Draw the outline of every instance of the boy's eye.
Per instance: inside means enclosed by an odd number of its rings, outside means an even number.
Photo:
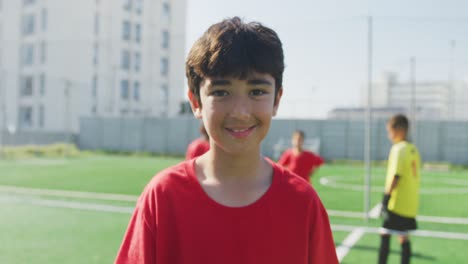
[[[260,96],[266,94],[267,94],[267,92],[263,90],[259,89],[254,89],[256,90],[252,90],[250,93],[251,95],[256,96]]]

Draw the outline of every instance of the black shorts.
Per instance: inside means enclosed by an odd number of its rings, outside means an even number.
[[[404,232],[415,230],[417,229],[417,225],[416,220],[415,218],[410,218],[401,216],[390,211],[388,211],[388,216],[386,220],[384,220],[383,224],[383,228],[386,229]]]

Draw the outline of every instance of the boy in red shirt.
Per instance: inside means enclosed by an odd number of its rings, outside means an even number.
[[[207,133],[203,125],[201,125],[199,130],[202,137],[196,139],[189,144],[187,148],[186,155],[186,160],[189,160],[197,157],[202,155],[208,151],[210,147],[209,142],[209,138]]]
[[[115,263],[200,264],[296,264],[338,263],[327,214],[317,194],[309,184],[261,155],[260,144],[268,132],[272,117],[276,114],[282,94],[282,76],[284,68],[284,61],[281,41],[273,30],[258,23],[244,23],[237,16],[211,26],[190,50],[186,63],[186,71],[189,88],[188,96],[195,116],[202,120],[209,136],[210,150],[198,158],[183,162],[158,173],[146,187],[139,199],[120,248]]]
[[[279,159],[278,164],[282,165],[303,178],[307,181],[311,181],[311,177],[317,168],[324,164],[324,159],[318,155],[312,152],[303,149],[303,145],[305,136],[303,131],[298,130],[293,133],[292,138],[292,143],[293,147],[285,151]]]

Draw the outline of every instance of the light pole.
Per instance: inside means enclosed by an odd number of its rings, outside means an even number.
[[[4,136],[6,125],[6,92],[5,77],[6,77],[3,69],[1,67],[0,70],[0,98],[3,100],[1,101],[0,116],[2,121],[0,129],[0,159],[3,158],[4,146]]]
[[[367,21],[368,27],[368,76],[367,103],[365,115],[365,127],[364,150],[365,169],[364,192],[364,202],[365,218],[367,222],[369,218],[370,205],[371,181],[371,157],[370,153],[371,137],[371,120],[372,98],[372,29],[373,22],[372,20],[372,16],[369,16]]]
[[[455,94],[454,89],[455,91],[454,78],[454,52],[456,43],[453,39],[450,43],[450,57],[449,74],[448,95],[448,118],[450,119],[454,119],[455,117]]]
[[[117,74],[117,70],[118,66],[114,65],[111,68],[111,79],[110,84],[109,113],[111,116],[115,116],[118,111],[119,106],[118,101],[118,97],[117,99],[118,94],[116,90],[119,89],[115,86],[117,86],[117,80],[116,82]]]
[[[64,88],[65,104],[65,121],[64,126],[65,124],[65,129],[67,144],[72,144],[71,132],[70,125],[71,118],[70,117],[70,89],[72,85],[71,81],[68,79],[64,79],[65,84]],[[67,158],[68,154],[68,147],[65,147],[65,155]]]
[[[65,130],[68,132],[70,128],[70,95],[71,81],[67,79],[65,81],[64,91],[65,101]]]
[[[417,129],[416,122],[417,117],[416,94],[416,63],[416,59],[414,56],[410,58],[410,76],[411,74],[410,86],[411,90],[410,95],[410,115],[412,126],[411,133],[413,142],[416,142]]]

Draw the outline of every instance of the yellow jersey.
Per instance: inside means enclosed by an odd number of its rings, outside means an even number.
[[[421,161],[419,152],[415,145],[404,140],[393,145],[389,154],[385,189],[387,193],[396,174],[400,177],[397,185],[391,193],[391,197],[388,204],[388,210],[389,210],[399,215],[412,218],[416,217],[418,211],[419,201],[420,171]]]

